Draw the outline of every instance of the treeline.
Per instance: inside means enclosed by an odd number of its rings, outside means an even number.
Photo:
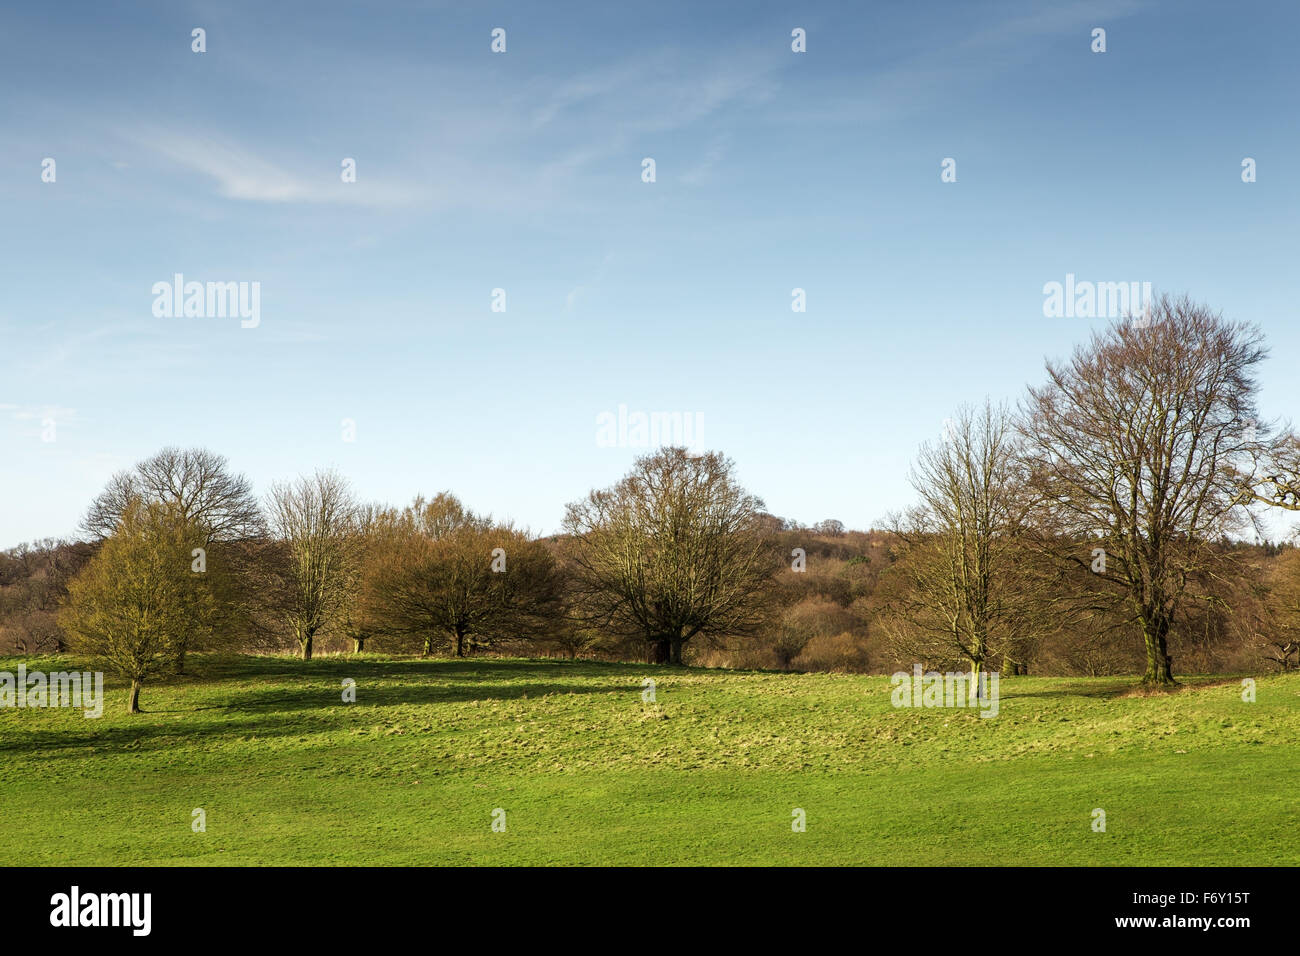
[[[924,659],[928,667],[961,666],[961,655],[916,654],[906,641],[893,640],[888,625],[898,619],[898,603],[908,590],[903,543],[887,530],[847,531],[837,522],[808,526],[768,515],[763,522],[786,566],[769,582],[771,618],[756,634],[705,641],[689,649],[688,663],[708,666],[888,673]],[[1241,565],[1230,599],[1189,607],[1170,650],[1187,672],[1243,671],[1261,665],[1300,667],[1300,550],[1286,543],[1227,543],[1222,546],[1236,553]],[[42,654],[66,652],[70,644],[58,620],[69,583],[100,546],[94,543],[45,540],[0,553],[0,653]],[[1143,649],[1121,616],[1103,626],[1056,620],[1041,621],[1031,655],[1018,669],[1044,675],[1109,676],[1142,670]],[[538,632],[467,636],[462,653],[644,661],[649,651],[638,638],[576,627],[571,620],[557,619]],[[414,640],[366,629],[345,604],[339,617],[313,634],[313,646],[329,652],[455,653],[450,640]],[[204,647],[258,653],[302,652],[288,626],[278,627],[263,593],[257,629],[246,627]],[[1083,593],[1096,583],[1090,573],[1077,568],[1075,578]],[[791,555],[797,547],[805,551],[804,572],[793,572]],[[548,536],[541,543],[558,554],[560,538]]]
[[[1181,672],[1296,666],[1300,658],[1300,556],[1293,547],[1258,541],[1267,509],[1300,510],[1300,442],[1292,431],[1259,421],[1254,370],[1267,356],[1260,333],[1183,299],[1165,297],[1143,322],[1115,322],[1059,363],[1016,406],[985,404],[957,410],[942,439],[922,445],[910,477],[917,503],[879,529],[851,531],[832,518],[808,528],[772,515],[735,478],[730,460],[668,447],[640,458],[624,479],[568,505],[561,533],[542,538],[473,510],[447,491],[400,506],[360,502],[342,476],[323,471],[272,487],[263,499],[215,452],[169,448],[114,477],[85,513],[85,542],[46,542],[0,555],[0,635],[13,651],[85,653],[132,682],[131,709],[145,680],[184,668],[188,651],[294,651],[306,659],[317,649],[456,656],[495,653],[640,659],[655,663],[872,671],[922,666],[1055,674],[1140,673],[1148,686],[1173,685],[1175,660]]]

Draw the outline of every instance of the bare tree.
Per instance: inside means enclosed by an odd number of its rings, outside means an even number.
[[[1271,442],[1263,459],[1262,466],[1255,475],[1247,477],[1243,483],[1249,490],[1253,500],[1272,506],[1294,511],[1300,511],[1300,436],[1288,429],[1277,434]],[[1252,485],[1250,477],[1256,478]]]
[[[587,498],[568,506],[564,526],[570,536],[568,554],[580,607],[589,624],[636,636],[648,644],[651,662],[681,664],[683,646],[697,635],[710,636],[751,633],[763,624],[762,591],[780,562],[770,536],[762,530],[763,503],[740,487],[733,477],[733,463],[716,452],[693,457],[685,448],[671,447],[638,459],[631,473],[611,488],[591,492]]]
[[[133,469],[117,473],[91,504],[82,527],[100,539],[113,535],[127,510],[135,504],[164,506],[175,509],[180,518],[203,530],[202,549],[210,551],[218,544],[236,546],[223,550],[222,558],[230,569],[229,588],[224,596],[224,611],[233,623],[238,618],[251,619],[250,606],[255,596],[238,585],[253,575],[246,547],[265,532],[262,511],[246,477],[230,472],[226,457],[202,448],[182,449],[170,446],[137,464]],[[190,635],[176,636],[177,651],[170,663],[183,672],[187,651],[195,644]]]
[[[91,505],[82,527],[97,538],[107,538],[113,533],[131,500],[175,504],[185,520],[195,522],[204,529],[208,541],[240,541],[261,535],[264,529],[262,513],[249,481],[242,475],[230,473],[226,457],[202,448],[183,449],[169,446],[129,470],[117,473]]]
[[[839,538],[844,536],[845,532],[845,527],[842,521],[835,519],[825,519],[812,528],[817,534],[829,537]]]
[[[1022,540],[1028,502],[1016,449],[1016,429],[1008,409],[986,401],[981,409],[961,408],[944,442],[923,444],[909,479],[921,502],[893,523],[899,562],[889,573],[906,581],[883,614],[885,629],[898,652],[915,654],[920,660],[961,661],[970,667],[974,681],[997,655],[1013,670],[1022,669],[1037,618],[1031,605],[1038,593],[1026,571]]]
[[[1127,619],[1140,627],[1146,654],[1145,685],[1174,685],[1168,645],[1172,625],[1191,584],[1217,571],[1215,541],[1249,526],[1254,517],[1246,506],[1268,448],[1267,427],[1257,423],[1255,368],[1267,354],[1258,328],[1234,323],[1187,299],[1163,296],[1153,304],[1150,323],[1117,322],[1097,333],[1065,363],[1047,363],[1048,384],[1029,390],[1023,427],[1027,461],[1040,502],[1040,518],[1055,536],[1079,543],[1072,560],[1091,565],[1101,594],[1128,608]]]
[[[346,599],[356,544],[357,506],[347,481],[333,471],[320,471],[291,483],[273,485],[268,502],[271,529],[280,544],[281,555],[275,604],[280,616],[294,634],[304,660],[311,659],[314,636],[339,615],[342,602]]]
[[[555,558],[543,543],[510,526],[497,524],[465,509],[455,497],[445,493],[428,502],[420,497],[404,512],[395,529],[375,550],[367,575],[365,613],[379,634],[417,642],[423,655],[429,656],[437,645],[445,645],[453,656],[462,657],[473,648],[540,633],[559,616],[562,585]]]
[[[1292,547],[1278,557],[1271,571],[1266,603],[1269,627],[1262,642],[1265,647],[1264,657],[1284,670],[1300,667],[1300,551]]]
[[[470,527],[482,530],[492,527],[492,520],[488,517],[478,515],[466,508],[458,498],[449,492],[440,492],[430,500],[419,496],[402,512],[401,520],[410,524],[419,534],[434,540],[441,538],[461,528]]]
[[[399,519],[395,510],[374,504],[368,504],[357,507],[349,533],[351,540],[350,552],[351,556],[344,573],[343,592],[338,619],[339,628],[347,639],[352,642],[354,654],[364,652],[366,641],[377,633],[378,626],[371,611],[371,604],[367,599],[367,589],[370,584],[370,572],[391,536]]]

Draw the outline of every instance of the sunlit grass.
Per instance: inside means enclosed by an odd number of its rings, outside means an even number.
[[[1239,680],[1191,679],[1181,694],[1129,697],[1132,679],[1003,678],[997,718],[959,709],[894,709],[888,677],[669,669],[627,664],[509,660],[414,660],[367,657],[190,659],[187,676],[144,688],[141,715],[124,714],[125,688],[110,681],[104,717],[94,721],[73,710],[0,709],[0,862],[13,864],[437,864],[441,863],[1294,864],[1300,862],[1300,676],[1259,678],[1256,703],[1243,702]],[[67,660],[26,659],[29,669],[71,669]],[[1093,809],[1106,811],[1106,833],[1092,832]],[[807,832],[791,831],[794,809],[806,812]],[[356,703],[343,702],[343,679],[356,681]],[[190,828],[196,807],[206,814],[206,833]],[[506,811],[505,833],[490,829],[497,808]],[[646,677],[655,680],[653,704],[642,700]]]

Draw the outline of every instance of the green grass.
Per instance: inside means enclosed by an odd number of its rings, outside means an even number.
[[[999,716],[990,720],[960,709],[894,709],[887,677],[651,668],[637,665],[512,660],[428,661],[366,657],[300,661],[284,658],[191,659],[191,675],[144,688],[141,716],[124,714],[125,689],[110,681],[105,714],[98,721],[66,709],[0,709],[0,862],[5,865],[272,864],[910,864],[1231,865],[1300,863],[1300,676],[1259,678],[1256,703],[1243,703],[1239,680],[1200,679],[1175,696],[1131,697],[1132,679],[1005,678]],[[72,669],[67,660],[26,658],[29,669]],[[655,678],[657,704],[643,704],[641,680]],[[357,703],[341,701],[343,678],[357,681]],[[807,832],[791,832],[792,809],[806,811]],[[191,831],[192,809],[205,809],[207,832]],[[1106,833],[1091,831],[1093,808],[1106,811]],[[490,829],[495,808],[506,810],[506,832]],[[0,658],[0,670],[16,671],[19,658]]]

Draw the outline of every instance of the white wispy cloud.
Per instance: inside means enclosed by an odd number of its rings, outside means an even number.
[[[425,187],[407,183],[371,180],[371,174],[362,169],[356,182],[346,184],[340,178],[342,156],[325,164],[318,158],[275,162],[232,140],[151,129],[126,134],[139,146],[151,151],[177,167],[206,177],[215,184],[220,195],[230,199],[270,203],[332,203],[389,206],[428,201],[436,197]]]
[[[790,66],[789,61],[756,48],[725,51],[712,58],[689,56],[682,51],[663,50],[557,84],[542,102],[531,108],[533,130],[553,125],[569,133],[570,148],[543,165],[542,174],[551,178],[577,172],[658,135],[691,127],[733,109],[742,110],[769,102],[780,87],[779,73]],[[726,138],[715,135],[709,156],[695,171],[701,177],[720,159]]]

